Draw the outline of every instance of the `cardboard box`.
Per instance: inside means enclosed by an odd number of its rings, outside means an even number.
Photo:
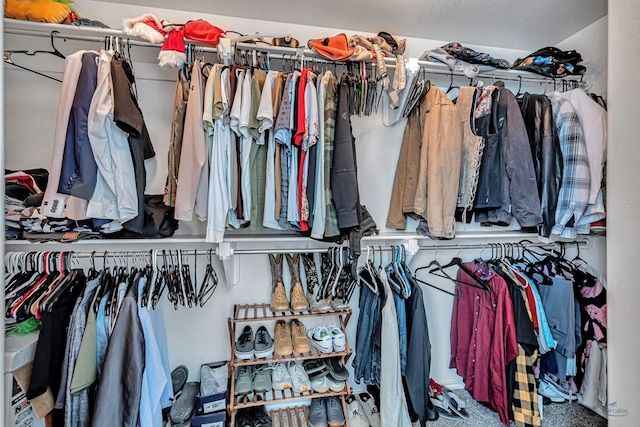
[[[4,427],[45,427],[45,423],[44,419],[38,419],[33,410],[29,401],[27,400],[25,392],[19,387],[12,374],[6,372],[5,377],[5,397],[6,401],[4,405]]]

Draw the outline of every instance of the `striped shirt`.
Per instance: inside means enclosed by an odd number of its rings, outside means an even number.
[[[551,97],[554,120],[556,124],[563,158],[563,173],[555,216],[556,223],[552,230],[552,235],[564,239],[575,239],[577,235],[575,225],[583,215],[589,201],[590,189],[590,172],[586,145],[579,118],[569,101],[562,98],[556,91]]]

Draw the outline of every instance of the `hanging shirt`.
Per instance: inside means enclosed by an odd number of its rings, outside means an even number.
[[[100,55],[98,70],[98,81],[96,91],[91,104],[88,119],[89,140],[97,163],[99,172],[94,193],[87,207],[87,216],[94,218],[105,218],[113,221],[103,226],[103,232],[115,232],[121,230],[123,223],[136,217],[138,213],[138,199],[135,185],[131,185],[131,181],[135,179],[135,175],[132,157],[127,136],[115,123],[113,113],[114,109],[111,76],[111,60],[113,52],[103,50]]]
[[[291,159],[289,170],[289,181],[287,211],[287,219],[293,226],[299,228],[300,224],[298,197],[298,184],[299,162],[299,148],[294,144],[293,137],[293,132],[296,126],[296,101],[298,97],[298,91],[299,79],[301,74],[299,71],[295,71],[292,76],[290,89],[291,109],[289,129],[291,129],[292,136],[290,141]]]
[[[263,89],[266,77],[266,72],[256,68],[253,73],[251,84],[251,100],[249,130],[254,142],[251,146],[250,157],[250,172],[251,194],[252,199],[251,206],[251,217],[250,230],[259,230],[263,229],[263,220],[265,200],[266,172],[266,163],[267,149],[265,145],[265,139],[264,132],[260,126],[260,122],[257,116],[262,96]]]
[[[191,88],[185,114],[185,123],[180,160],[176,199],[176,204],[174,216],[176,220],[192,221],[195,213],[198,220],[206,221],[207,207],[209,165],[205,132],[202,121],[203,115],[203,100],[204,96],[203,89],[202,63],[197,59],[192,66],[191,77]]]
[[[162,426],[162,408],[170,406],[170,402],[162,399],[166,386],[171,384],[171,377],[163,362],[167,355],[161,355],[168,349],[161,347],[162,341],[156,337],[156,327],[164,331],[164,324],[156,325],[160,322],[164,323],[162,318],[154,317],[150,308],[138,306],[138,314],[144,337],[145,348],[144,357],[144,369],[142,377],[142,385],[140,401],[140,426]],[[141,277],[138,283],[138,299],[140,300],[147,281],[147,277]]]
[[[168,154],[168,174],[164,192],[164,204],[171,207],[175,207],[175,201],[176,195],[183,136],[185,119],[186,108],[190,91],[190,83],[182,70],[178,74],[178,78],[174,100],[173,114],[169,142],[170,144]]]
[[[220,83],[215,85],[217,90],[214,94],[214,104],[213,113],[214,125],[213,144],[209,190],[209,213],[207,227],[206,241],[219,243],[223,241],[225,227],[228,219],[230,224],[237,228],[240,226],[232,207],[231,194],[230,155],[231,133],[229,116],[230,110],[230,101],[229,94],[230,90],[229,71],[228,67],[223,69],[218,63],[214,68],[214,74],[211,78],[219,79]]]
[[[145,345],[144,334],[138,314],[138,307],[136,296],[140,278],[138,275],[119,308],[115,326],[110,339],[101,375],[97,387],[92,421],[90,425],[97,427],[109,426],[135,427],[139,425],[140,403],[142,388],[142,380],[145,362]]]
[[[404,391],[400,368],[398,325],[391,289],[388,283],[386,271],[380,268],[381,281],[384,286],[384,292],[387,297],[382,309],[381,328],[382,339],[380,375],[380,420],[382,426],[411,427],[411,421]]]
[[[135,98],[133,88],[134,81],[130,63],[121,60],[115,56],[111,59],[111,75],[114,107],[113,118],[118,127],[128,134],[129,147],[131,152],[135,176],[135,188],[138,202],[137,211],[137,216],[123,225],[125,229],[139,234],[143,233],[145,203],[144,196],[146,184],[146,177],[145,160],[153,158],[155,154],[143,116]]]
[[[562,98],[556,91],[551,97],[553,113],[557,128],[563,162],[562,182],[560,188],[555,215],[555,224],[551,231],[552,235],[568,239],[574,239],[578,236],[575,224],[579,222],[586,209],[589,200],[590,186],[590,173],[586,146],[579,119],[569,101]]]
[[[308,132],[308,125],[306,111],[306,103],[305,99],[307,80],[309,69],[302,69],[297,91],[296,128],[293,140],[293,144],[299,148],[300,152],[297,177],[297,207],[300,225],[300,230],[304,232],[308,230],[308,204],[304,182],[306,180],[305,167],[307,159],[308,146],[304,147],[303,142]]]
[[[274,214],[275,220],[279,222],[282,202],[282,179],[281,160],[280,156],[281,152],[281,146],[275,142],[275,136],[274,134],[275,154],[274,180],[275,192],[275,199]],[[275,124],[279,113],[280,107],[282,101],[285,81],[288,76],[284,73],[278,73],[278,77],[274,80],[273,95],[273,119],[274,127],[273,131],[275,131]]]
[[[302,179],[303,208],[302,212],[304,212],[303,219],[308,223],[312,221],[313,203],[313,192],[310,192],[309,182],[311,182],[311,188],[315,188],[315,161],[317,156],[314,155],[318,138],[318,103],[315,76],[313,73],[309,73],[307,80],[305,92],[305,110],[306,114],[305,123],[305,134],[302,143],[303,149],[306,153]],[[313,162],[313,167],[310,167],[310,162]]]
[[[325,129],[324,132],[325,141],[324,148],[324,172],[325,180],[324,184],[325,192],[326,211],[325,232],[325,238],[336,238],[341,234],[338,226],[337,213],[333,199],[333,195],[331,185],[331,170],[333,162],[335,128],[337,108],[337,89],[338,85],[337,78],[328,70],[323,77],[327,79],[327,91],[325,103],[324,124]]]
[[[317,91],[318,131],[318,138],[317,145],[318,151],[316,157],[316,165],[315,194],[315,198],[313,208],[313,222],[312,226],[311,237],[315,239],[322,239],[325,231],[326,211],[326,197],[324,184],[325,182],[325,158],[324,154],[325,146],[325,103],[327,92],[328,79],[324,75],[317,79]]]
[[[590,175],[590,187],[588,204],[583,216],[577,223],[577,232],[581,234],[589,234],[589,224],[605,217],[605,209],[601,186],[606,158],[607,134],[607,111],[581,89],[575,89],[559,94],[563,98],[570,102],[579,118],[586,146]]]
[[[235,136],[232,139],[232,144],[236,143],[237,145],[235,152],[237,164],[235,171],[237,175],[236,177],[235,188],[231,190],[236,192],[236,214],[240,222],[244,222],[244,199],[242,191],[242,161],[241,148],[242,134],[239,128],[241,109],[243,88],[245,73],[244,69],[234,66],[230,75],[231,81],[235,80],[235,89],[230,114],[230,127]],[[233,78],[235,72],[235,79]]]
[[[507,365],[518,356],[514,315],[508,288],[504,280],[492,270],[481,272],[474,262],[464,264],[474,276],[482,278],[491,287],[491,292],[471,286],[461,285],[462,297],[454,300],[451,331],[451,353],[450,368],[456,368],[459,375],[463,376],[465,387],[474,399],[497,411],[503,423],[509,424],[507,387],[505,374]],[[473,278],[460,268],[457,277],[458,282],[475,283]]]
[[[273,86],[279,74],[277,71],[269,71],[266,77],[262,92],[261,101],[257,113],[257,118],[261,121],[259,131],[267,134],[267,152],[265,174],[266,172],[265,183],[263,221],[263,226],[271,229],[281,230],[282,228],[276,220],[275,215],[276,194],[275,187],[275,172],[276,166],[275,161],[276,145],[273,132],[273,128],[274,124],[273,119]]]
[[[289,181],[291,162],[291,132],[289,126],[292,106],[291,101],[292,74],[288,74],[286,79],[282,99],[275,124],[274,141],[278,144],[280,153],[280,161],[281,191],[280,189],[281,198],[279,220],[279,225],[284,229],[289,228],[288,215],[288,203]]]
[[[247,69],[244,75],[244,79],[242,85],[241,100],[236,97],[235,102],[241,101],[240,111],[238,127],[241,134],[241,147],[240,152],[241,162],[241,188],[243,205],[244,221],[251,221],[252,203],[250,164],[250,158],[252,143],[253,139],[249,131],[250,114],[251,106],[251,89],[252,73],[250,69]]]
[[[61,218],[67,217],[76,220],[87,219],[87,201],[82,199],[58,193],[65,144],[71,110],[74,99],[79,77],[82,67],[82,59],[85,51],[79,51],[65,58],[64,74],[56,121],[56,125],[53,142],[52,160],[49,177],[42,204],[42,213],[48,217]]]
[[[67,374],[63,384],[64,393],[62,401],[64,406],[65,418],[65,426],[73,427],[90,425],[90,415],[89,392],[88,387],[71,394],[71,387],[72,379],[75,367],[86,325],[88,311],[93,310],[92,303],[102,276],[88,282],[85,289],[82,297],[78,302],[74,317],[70,325],[67,351],[68,355],[66,372]],[[63,407],[55,405],[58,409]]]

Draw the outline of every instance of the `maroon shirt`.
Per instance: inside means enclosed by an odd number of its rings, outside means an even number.
[[[493,292],[461,284],[462,297],[454,301],[451,331],[451,353],[450,368],[456,368],[459,375],[463,377],[466,388],[475,400],[498,412],[501,421],[509,426],[508,394],[506,374],[506,366],[518,356],[518,351],[513,308],[507,285],[504,279],[491,270],[485,279]],[[460,269],[457,275],[457,280],[468,283],[475,283],[467,273]],[[482,276],[474,262],[464,264],[477,278]]]

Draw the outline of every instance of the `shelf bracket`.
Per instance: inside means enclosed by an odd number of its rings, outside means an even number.
[[[240,280],[240,261],[238,257],[234,255],[234,247],[228,242],[221,242],[216,249],[216,254],[219,258],[222,261],[225,275],[225,279],[228,287],[232,287],[238,284]]]

